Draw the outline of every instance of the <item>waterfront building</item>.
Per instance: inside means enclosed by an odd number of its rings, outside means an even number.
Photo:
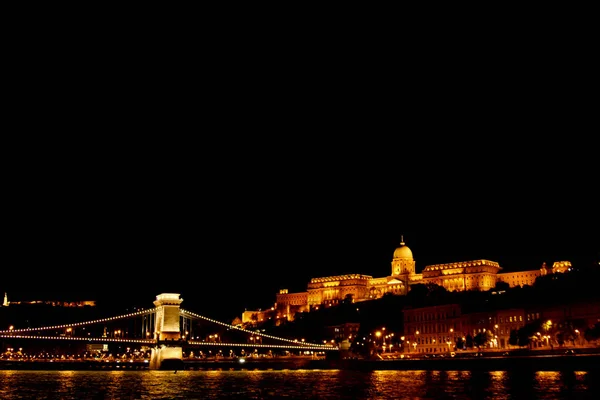
[[[502,349],[510,347],[509,342],[511,330],[518,330],[526,325],[525,318],[526,310],[521,308],[492,310],[467,313],[463,314],[463,320],[464,336],[468,335],[474,339],[478,334],[482,334],[486,342],[485,347],[493,349]]]
[[[414,308],[408,307],[403,310],[403,320],[405,340],[404,351],[414,353],[436,354],[446,353],[454,349],[461,338],[463,344],[469,335],[473,340],[479,333],[485,336],[485,347],[491,349],[507,349],[518,347],[510,344],[511,331],[517,331],[529,323],[540,322],[541,328],[531,336],[530,347],[551,347],[559,344],[558,333],[563,332],[563,339],[573,345],[585,345],[584,332],[600,321],[600,304],[596,302],[575,302],[556,305],[543,304],[521,308],[513,308],[472,311],[458,304],[448,304]]]
[[[356,322],[347,322],[342,324],[330,326],[327,327],[329,337],[333,338],[335,342],[339,343],[343,341],[347,341],[351,342],[355,339],[359,332],[360,328],[360,323]]]
[[[584,344],[584,334],[587,329],[592,327],[596,324],[600,323],[600,303],[594,301],[590,302],[576,301],[578,302],[567,302],[562,304],[542,305],[536,307],[529,310],[526,316],[527,322],[538,320],[543,321],[543,328],[540,334],[542,340],[545,335],[558,330],[570,333],[563,338],[567,341],[571,341],[574,344]]]
[[[433,306],[414,308],[406,308],[403,310],[404,326],[404,352],[423,353],[446,353],[453,350],[455,346],[456,339],[463,336],[466,329],[463,325],[462,310],[460,304],[446,304]]]
[[[509,341],[510,339],[511,331],[517,331],[529,322],[526,317],[528,311],[522,308],[511,308],[509,309],[501,309],[494,312],[487,316],[488,320],[487,329],[491,329],[495,337],[497,346],[502,349],[510,347]],[[476,333],[476,327],[471,327],[471,332]],[[490,322],[489,318],[493,318]]]
[[[407,308],[403,310],[404,326],[406,341],[404,351],[416,353],[435,354],[447,353],[456,349],[458,343],[462,343],[463,349],[469,335],[472,340],[479,334],[483,334],[486,339],[486,347],[500,349],[509,348],[509,339],[511,330],[517,330],[525,325],[525,310],[516,308],[473,312],[466,311],[460,304],[445,304],[433,306],[414,308]]]

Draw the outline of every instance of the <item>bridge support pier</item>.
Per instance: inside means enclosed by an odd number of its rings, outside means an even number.
[[[184,366],[182,358],[182,347],[175,347],[162,345],[152,348],[149,369],[158,370],[180,370],[184,369]]]
[[[154,336],[158,343],[156,347],[152,349],[149,369],[165,369],[174,370],[183,369],[183,353],[181,345],[180,320],[180,305],[182,301],[179,294],[173,293],[164,293],[156,296],[154,303],[157,308],[156,315]]]

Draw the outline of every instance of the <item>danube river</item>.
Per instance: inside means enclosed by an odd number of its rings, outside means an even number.
[[[146,399],[150,400],[165,399],[332,399],[496,399],[600,399],[600,375],[599,371],[508,371],[408,371],[292,370],[274,371],[270,370],[208,371],[187,370],[177,371],[140,370],[136,371],[46,371],[0,370],[0,400],[22,399],[99,400]]]

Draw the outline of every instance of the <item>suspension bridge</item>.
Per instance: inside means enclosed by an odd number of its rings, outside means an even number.
[[[234,358],[268,354],[272,352],[296,352],[300,354],[322,354],[326,352],[339,351],[338,347],[331,343],[308,343],[300,338],[277,337],[260,330],[247,329],[210,318],[181,308],[182,300],[179,293],[163,293],[156,296],[155,307],[126,314],[92,320],[65,324],[36,327],[21,328],[12,326],[7,330],[0,330],[0,339],[49,343],[77,343],[89,349],[107,349],[111,346],[119,350],[111,357],[131,360],[138,359],[149,363],[149,369],[158,369],[175,368],[186,360],[211,357]],[[18,357],[19,352],[14,348],[9,348],[9,356]],[[90,352],[87,356],[99,357],[100,351]],[[48,356],[47,352],[34,355],[39,359]]]

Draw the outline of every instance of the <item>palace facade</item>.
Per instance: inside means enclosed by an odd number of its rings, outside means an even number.
[[[276,296],[276,303],[270,310],[251,312],[253,319],[265,320],[269,318],[280,318],[291,320],[296,312],[304,312],[323,306],[334,305],[346,300],[357,302],[380,298],[387,293],[406,295],[412,285],[433,283],[452,291],[478,290],[485,291],[495,287],[498,282],[505,282],[511,287],[529,285],[533,285],[537,277],[550,273],[567,271],[572,265],[567,261],[555,262],[550,270],[544,263],[540,269],[534,270],[504,273],[499,273],[502,269],[497,262],[483,259],[431,265],[426,266],[421,273],[416,273],[416,264],[411,250],[402,239],[399,246],[394,251],[391,263],[391,275],[383,277],[373,277],[368,275],[354,274],[312,278],[304,292],[289,293],[288,289],[282,289]],[[249,323],[249,316],[245,318]]]

